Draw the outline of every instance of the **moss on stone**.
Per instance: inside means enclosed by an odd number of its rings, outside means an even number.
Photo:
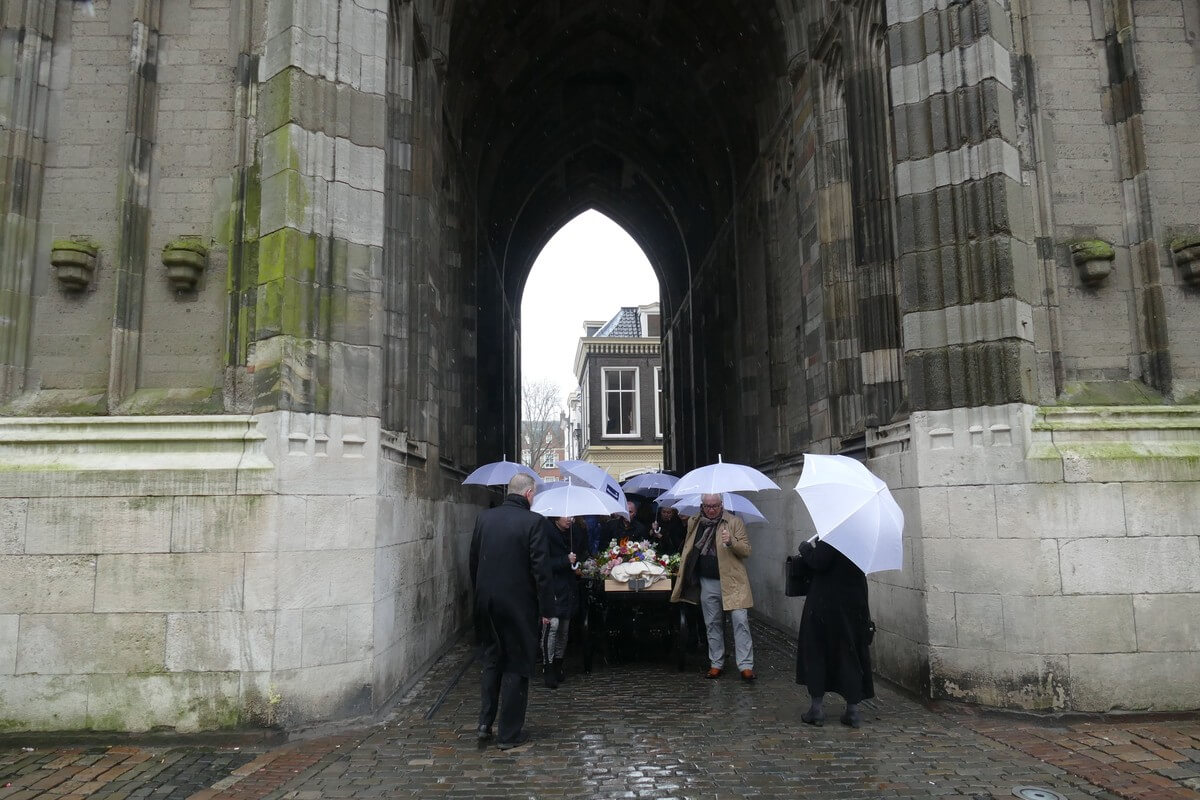
[[[1066,383],[1059,398],[1059,404],[1066,406],[1110,406],[1133,405],[1160,405],[1164,402],[1162,395],[1139,381],[1132,381],[1074,382]]]
[[[140,388],[117,408],[117,413],[131,415],[211,414],[223,411],[223,401],[219,391],[212,387],[196,387],[192,388]]]
[[[1077,262],[1095,260],[1111,260],[1115,258],[1115,250],[1109,242],[1099,239],[1084,239],[1071,240],[1067,243],[1074,258]]]
[[[1176,252],[1193,247],[1200,246],[1200,234],[1189,234],[1177,236],[1170,240],[1169,245],[1172,252]]]
[[[70,416],[94,416],[107,414],[107,394],[104,389],[93,388],[76,390],[44,389],[22,394],[0,408],[0,416],[47,416],[51,417]]]
[[[59,239],[54,240],[51,245],[51,250],[64,250],[84,253],[94,256],[99,250],[99,243],[95,240],[86,236],[75,236],[75,237]]]

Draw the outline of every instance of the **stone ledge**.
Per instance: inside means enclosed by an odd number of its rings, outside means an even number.
[[[0,472],[29,471],[99,470],[109,472],[175,469],[198,470],[266,470],[274,467],[262,449],[266,437],[258,428],[257,418],[249,415],[198,415],[194,416],[129,416],[42,418],[0,418]]]
[[[1134,480],[1156,480],[1161,481],[1200,480],[1200,405],[1160,406],[1049,406],[1036,408],[1030,431],[1031,442],[1026,457],[1031,460],[1062,461],[1066,482],[1088,481],[1099,482]]]

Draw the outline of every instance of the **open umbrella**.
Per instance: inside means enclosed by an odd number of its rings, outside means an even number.
[[[885,483],[858,461],[844,456],[805,454],[803,471],[795,489],[803,500],[812,518],[819,537],[851,560],[865,573],[870,573],[902,568],[904,516]]]
[[[731,493],[723,493],[723,500],[724,508],[729,511],[734,512],[748,523],[767,522],[765,516],[747,499],[739,495]],[[695,494],[673,501],[673,506],[680,514],[693,515],[701,511],[701,494]]]
[[[540,493],[551,489],[560,488],[570,485],[569,481],[553,479],[541,481],[537,486],[537,492]]]
[[[758,469],[743,465],[721,461],[720,456],[718,463],[700,467],[687,473],[668,491],[660,497],[660,501],[664,498],[680,498],[694,494],[719,494],[736,491],[755,491],[781,488]]]
[[[624,492],[615,479],[604,469],[594,464],[580,460],[564,460],[556,462],[556,466],[562,474],[578,483],[582,483],[607,495],[617,502],[621,511],[625,511],[627,499]]]
[[[626,493],[636,493],[647,495],[664,492],[672,488],[678,481],[678,477],[662,472],[651,472],[638,475],[630,479],[623,484],[623,488]]]
[[[615,513],[628,519],[629,515],[624,503],[619,503],[604,492],[586,486],[569,485],[537,493],[532,503],[531,510],[548,517],[553,517],[597,515],[605,516]]]
[[[489,463],[479,467],[464,479],[463,484],[473,484],[489,486],[506,485],[513,476],[519,473],[524,473],[529,475],[537,481],[541,479],[534,470],[523,464],[503,460]]]

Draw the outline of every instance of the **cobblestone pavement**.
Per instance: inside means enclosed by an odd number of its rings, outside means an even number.
[[[41,798],[191,798],[195,800],[307,800],[360,797],[479,798],[493,797],[698,798],[1011,798],[1014,787],[1037,786],[1073,799],[1200,800],[1200,720],[1184,719],[1124,722],[1112,719],[1069,723],[928,709],[884,687],[866,709],[864,727],[855,731],[836,723],[841,707],[830,698],[826,727],[814,728],[798,722],[807,697],[791,682],[792,641],[772,630],[755,626],[759,681],[747,685],[734,673],[712,682],[700,677],[700,659],[684,674],[655,658],[612,666],[599,665],[591,675],[572,674],[557,692],[533,685],[528,719],[533,742],[509,752],[476,745],[477,668],[465,643],[453,648],[381,723],[351,730],[314,734],[277,746],[245,740],[240,745],[169,745],[148,738],[135,746],[84,745],[23,748],[11,735],[0,747],[0,800]]]

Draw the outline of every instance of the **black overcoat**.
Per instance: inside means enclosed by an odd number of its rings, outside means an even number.
[[[469,568],[475,595],[476,626],[483,642],[496,641],[500,651],[499,671],[531,676],[538,661],[540,617],[553,617],[554,599],[544,517],[529,510],[529,504],[522,495],[509,494],[499,506],[481,512],[477,517],[471,542]]]
[[[830,545],[820,541],[813,547],[801,547],[802,560],[813,572],[812,582],[804,603],[799,630],[796,664],[796,683],[807,686],[811,695],[820,695],[830,691],[838,693],[849,703],[856,703],[874,696],[870,651],[870,618],[866,576],[855,564]]]
[[[560,530],[552,520],[546,518],[545,525],[555,602],[552,617],[569,618],[574,614],[578,596],[578,580],[569,560],[571,549],[572,527],[565,532]]]

